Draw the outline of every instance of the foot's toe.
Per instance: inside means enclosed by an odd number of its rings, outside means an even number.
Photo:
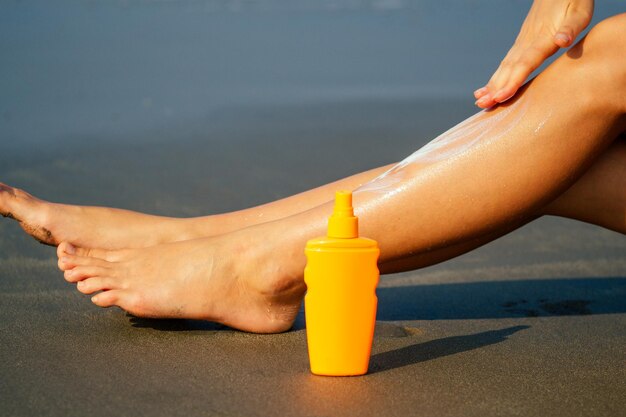
[[[60,269],[64,271],[70,269],[74,268],[78,266],[97,266],[108,267],[112,264],[102,259],[98,258],[85,257],[76,255],[65,255],[58,260],[58,265]]]
[[[49,204],[36,198],[22,190],[0,183],[0,215],[17,220],[24,231],[41,243],[49,245],[57,245],[59,241],[49,226]]]
[[[68,242],[62,242],[57,249],[57,254],[59,258],[69,255],[75,255],[88,258],[95,258],[112,262],[121,260],[128,251],[124,250],[107,250],[95,248],[87,248],[75,246]]]
[[[36,228],[31,233],[31,224],[23,222],[23,213],[26,206],[25,203],[27,199],[22,197],[26,194],[20,190],[0,182],[0,215],[12,219],[17,220],[24,229],[25,230],[39,240],[46,236],[42,236]]]
[[[64,274],[64,278],[69,282],[76,282],[81,281],[88,278],[96,277],[111,276],[112,272],[110,268],[99,266],[88,266],[78,266],[71,269],[65,270]]]
[[[98,291],[119,289],[120,281],[116,279],[109,277],[93,277],[77,282],[77,289],[81,292],[85,294],[90,294]]]
[[[121,290],[111,290],[109,291],[105,291],[95,295],[90,299],[94,304],[101,307],[109,307],[114,305],[118,305],[120,298],[124,298]]]
[[[15,197],[15,192],[13,188],[5,184],[0,182],[0,215],[7,217],[13,217],[11,212],[9,206],[11,199]]]
[[[0,182],[0,201],[2,201],[7,198],[16,196],[16,189],[4,183]]]
[[[60,257],[57,262],[57,264],[58,268],[62,271],[67,271],[65,270],[71,269],[70,265],[66,263],[65,259],[67,259],[64,257]]]
[[[62,258],[63,256],[72,255],[76,254],[76,249],[73,245],[68,242],[64,241],[65,242],[61,242],[57,248],[57,254],[58,258]]]

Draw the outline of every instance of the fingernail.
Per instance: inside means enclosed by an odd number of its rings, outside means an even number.
[[[570,36],[564,33],[560,33],[562,32],[555,34],[555,40],[559,41],[568,45],[571,40]]]
[[[474,91],[474,96],[478,99],[488,92],[488,91],[487,87],[483,87]]]
[[[497,102],[502,102],[507,100],[514,94],[511,94],[503,89],[501,90],[500,90],[494,95],[493,100]]]
[[[76,252],[76,248],[72,245],[68,243],[66,248],[66,252],[69,254],[75,254]]]
[[[489,103],[490,103],[492,99],[490,94],[488,94],[484,96],[477,100],[476,100],[475,104],[479,106],[485,106]]]

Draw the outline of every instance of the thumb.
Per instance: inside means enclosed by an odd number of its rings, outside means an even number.
[[[592,18],[588,13],[577,11],[569,11],[565,17],[563,22],[557,31],[554,37],[554,43],[561,48],[570,46],[581,32],[586,28]]]

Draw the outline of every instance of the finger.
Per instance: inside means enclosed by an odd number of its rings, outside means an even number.
[[[476,99],[475,105],[479,107],[484,109],[489,108],[496,104],[491,95],[492,94],[486,94],[486,95],[477,100]]]
[[[493,100],[493,95],[499,90],[499,86],[500,80],[508,74],[508,63],[503,61],[489,81],[486,87],[487,92],[480,97],[476,100],[475,105],[479,107],[484,109],[489,108],[497,103]]]
[[[525,50],[515,61],[508,73],[508,78],[501,81],[500,89],[493,95],[493,100],[499,103],[503,102],[511,98],[523,84],[530,74],[542,64],[546,58],[553,54],[557,48],[547,40],[543,39],[536,42],[530,47]]]
[[[503,61],[497,71],[494,75],[490,80],[488,84],[488,93],[478,99],[475,103],[478,107],[483,108],[489,108],[498,103],[494,100],[494,96],[502,89],[502,85],[505,83],[509,76],[511,69],[509,61]]]
[[[521,47],[516,43],[509,51],[500,64],[498,68],[494,73],[487,85],[490,97],[486,98],[487,94],[480,99],[476,103],[479,107],[486,108],[491,107],[497,103],[492,99],[502,88],[508,79],[514,65],[520,55]]]
[[[477,100],[479,99],[489,92],[488,88],[485,86],[474,91],[474,96]]]
[[[562,24],[557,31],[554,37],[554,43],[561,48],[570,46],[576,38],[588,25],[591,19],[591,14],[585,10],[582,10],[574,8],[570,8],[567,13]]]
[[[493,96],[493,101],[500,103],[504,102],[514,96],[527,78],[533,70],[529,66],[521,65],[514,68],[513,69],[510,74],[508,80],[505,81],[503,86]]]
[[[561,48],[569,47],[572,43],[575,36],[574,36],[569,32],[573,32],[568,28],[563,27],[554,35],[554,43]]]

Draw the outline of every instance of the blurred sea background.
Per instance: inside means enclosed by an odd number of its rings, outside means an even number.
[[[210,129],[214,118],[223,119],[226,112],[238,125],[255,122],[244,119],[253,108],[283,108],[396,101],[458,100],[470,104],[473,90],[485,83],[514,40],[531,2],[515,0],[482,0],[460,1],[420,0],[99,0],[10,1],[0,3],[0,149],[28,146],[48,146],[68,138],[109,141],[131,141],[164,129],[188,129],[199,123]],[[623,1],[597,1],[594,22],[624,10]]]

